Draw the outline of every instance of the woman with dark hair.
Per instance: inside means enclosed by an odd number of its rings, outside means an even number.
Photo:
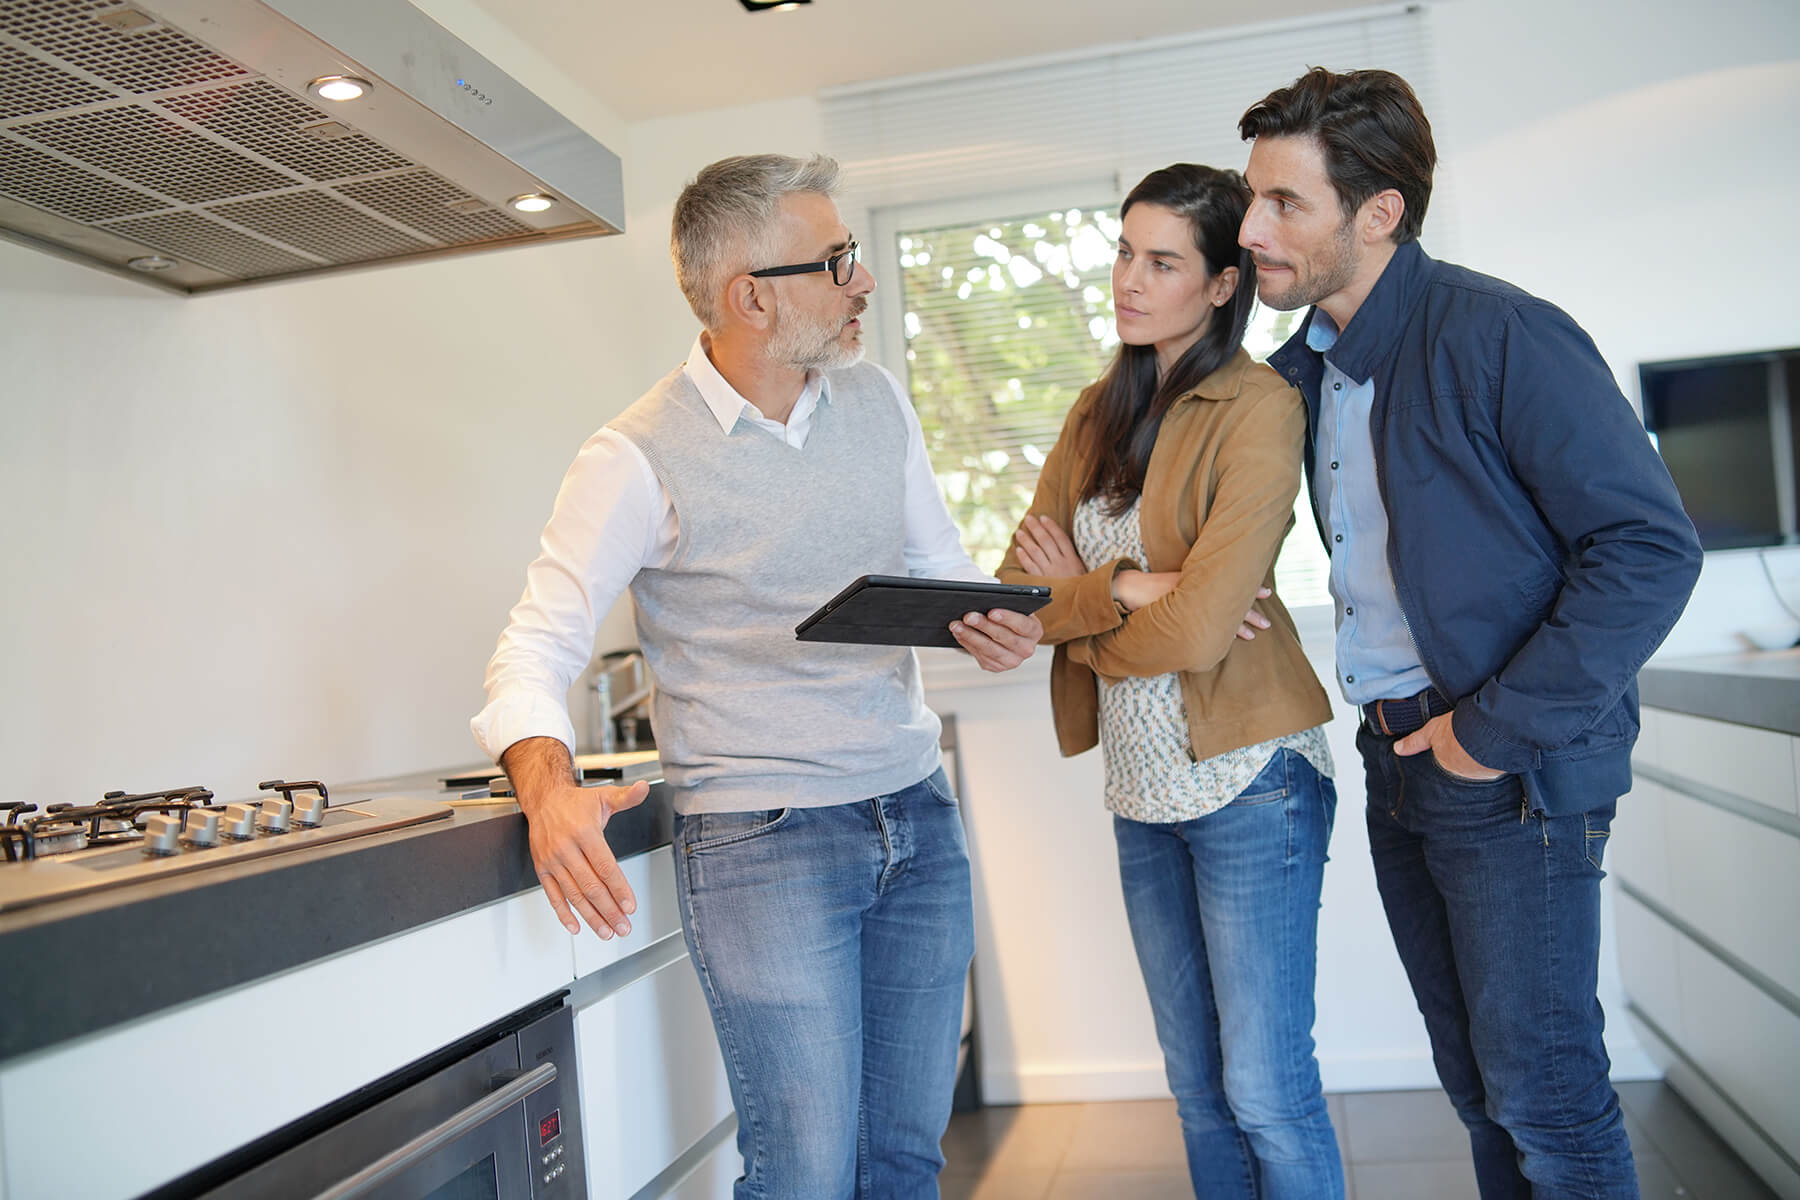
[[[1125,199],[1112,289],[1121,348],[1105,375],[1079,397],[1042,469],[1034,500],[998,573],[1002,581],[1050,584],[1054,599],[1038,615],[1055,650],[1051,684],[1056,733],[1065,756],[1101,745],[1128,918],[1180,1117],[1196,1196],[1316,1200],[1344,1195],[1342,1165],[1322,1093],[1312,1038],[1317,913],[1336,800],[1324,731],[1330,705],[1302,651],[1292,619],[1277,598],[1263,602],[1268,628],[1239,631],[1246,608],[1268,588],[1300,483],[1304,417],[1300,395],[1241,348],[1256,292],[1255,267],[1236,239],[1251,193],[1236,172],[1182,163],[1149,174]]]

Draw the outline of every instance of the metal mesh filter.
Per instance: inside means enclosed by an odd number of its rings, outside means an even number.
[[[0,25],[23,42],[134,95],[242,76],[243,69],[204,45],[166,27],[152,26],[138,32],[120,33],[97,21],[96,14],[120,7],[119,0],[0,0]]]
[[[370,180],[341,184],[335,189],[377,212],[447,244],[461,244],[529,233],[530,228],[500,211],[489,209],[466,213],[455,211],[450,206],[472,200],[466,192],[429,171],[421,170]]]
[[[0,44],[0,121],[64,109],[111,99],[110,93],[8,45]]]
[[[164,202],[68,165],[40,151],[0,135],[0,194],[75,221],[91,224],[113,218],[152,211],[164,207]]]
[[[96,166],[119,177],[184,202],[197,203],[290,186],[296,181],[220,146],[163,117],[141,108],[126,107],[58,117],[12,126],[15,134]]]
[[[294,130],[323,120],[325,115],[268,83],[259,80],[161,99],[158,105],[290,169],[314,180],[327,180],[411,166],[410,162],[369,137],[358,133],[327,142],[308,140]]]
[[[298,191],[215,206],[212,210],[237,224],[334,263],[381,258],[430,248],[426,244],[388,227],[328,195],[318,192]]]
[[[114,223],[107,229],[178,258],[204,265],[236,278],[254,278],[316,267],[316,263],[273,247],[192,212],[178,211]]]

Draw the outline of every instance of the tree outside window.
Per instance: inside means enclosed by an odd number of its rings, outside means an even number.
[[[1118,343],[1111,294],[1111,268],[1120,226],[1115,208],[1065,208],[1015,219],[900,231],[897,237],[909,386],[936,475],[950,511],[975,562],[988,572],[997,568],[1019,519],[1027,512],[1040,468],[1079,392],[1104,371]],[[1327,564],[1303,490],[1296,506],[1296,523],[1277,564],[1278,587],[1289,607],[1330,602],[1325,587]],[[1259,362],[1285,341],[1303,314],[1278,312],[1259,306],[1244,344]]]

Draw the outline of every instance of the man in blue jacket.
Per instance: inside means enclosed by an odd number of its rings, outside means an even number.
[[[1601,863],[1617,798],[1630,789],[1629,757],[1638,730],[1636,672],[1675,623],[1697,578],[1702,552],[1668,474],[1592,341],[1564,312],[1504,282],[1430,259],[1417,244],[1437,161],[1428,122],[1407,82],[1387,71],[1330,72],[1317,68],[1249,108],[1239,129],[1252,146],[1246,177],[1256,195],[1239,237],[1257,262],[1260,299],[1278,309],[1313,308],[1271,364],[1303,392],[1309,413],[1306,465],[1336,608],[1338,685],[1364,716],[1357,740],[1366,768],[1371,852],[1388,921],[1431,1037],[1437,1072],[1470,1133],[1482,1197],[1637,1197],[1635,1173],[1604,1046],[1597,988]]]

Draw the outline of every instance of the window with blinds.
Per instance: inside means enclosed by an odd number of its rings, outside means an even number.
[[[1109,287],[1119,198],[1148,171],[1181,160],[1241,168],[1247,154],[1235,125],[1249,104],[1316,64],[1339,70],[1379,66],[1405,76],[1433,112],[1425,9],[1398,6],[1337,18],[1104,48],[1089,53],[833,90],[822,96],[825,146],[845,167],[843,211],[852,228],[872,228],[871,264],[885,291],[875,296],[876,333],[886,361],[905,370],[947,501],[978,564],[993,568],[1030,500],[1037,472],[1075,396],[1103,370],[1116,344]],[[1289,606],[1328,603],[1325,556],[1303,493],[1276,574]],[[1298,315],[1261,311],[1245,345],[1262,359],[1283,341]],[[1437,253],[1455,253],[1436,235],[1449,202],[1440,180],[1424,233]]]
[[[1118,343],[1112,305],[1111,270],[1119,224],[1115,208],[1074,208],[940,227],[900,230],[894,245],[902,293],[906,377],[939,484],[969,552],[984,569],[994,570],[1030,503],[1039,470],[1076,396],[1105,370]],[[1303,493],[1296,503],[1296,523],[1276,567],[1279,592],[1290,606],[1328,603],[1325,556]],[[1258,307],[1245,346],[1259,361],[1283,343],[1301,316]]]

